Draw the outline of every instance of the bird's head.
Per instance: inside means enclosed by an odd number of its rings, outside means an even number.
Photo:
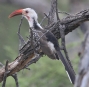
[[[35,22],[39,22],[37,21],[38,17],[37,13],[35,12],[36,11],[30,8],[26,8],[24,9],[20,9],[16,10],[9,15],[9,18],[11,18],[18,15],[23,15],[23,17],[25,17],[29,23],[30,27],[33,27],[33,23],[35,19]]]

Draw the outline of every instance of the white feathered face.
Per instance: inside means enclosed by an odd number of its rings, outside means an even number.
[[[33,20],[37,21],[38,17],[36,12],[32,9],[31,8],[27,8],[22,10],[24,11],[22,13],[25,18],[30,21],[30,19],[35,19]]]

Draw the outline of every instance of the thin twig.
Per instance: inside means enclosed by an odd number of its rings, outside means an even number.
[[[60,31],[61,41],[61,48],[64,50],[65,56],[71,67],[73,70],[73,67],[70,61],[67,50],[66,51],[65,39],[65,35],[64,31],[66,27],[65,26],[58,23],[58,27]],[[57,20],[61,21],[60,20],[58,13],[58,10],[57,3],[58,5],[57,0],[56,1],[56,12]]]
[[[47,19],[49,19],[49,17],[45,12],[44,14]]]
[[[81,11],[75,14],[77,15],[84,14],[82,13],[87,13],[89,10],[89,9],[88,9]]]
[[[46,17],[45,15],[44,18],[41,20],[40,25],[42,24]]]
[[[7,75],[8,73],[8,59],[6,62],[5,69],[5,73],[4,74],[2,87],[5,87]]]
[[[26,67],[25,69],[30,70],[32,69]]]
[[[46,18],[49,19],[48,15],[45,13],[43,14],[45,15],[44,18],[41,20],[40,25],[41,25]]]
[[[22,15],[19,25],[18,32],[20,35],[20,30],[22,23],[24,17]]]
[[[67,14],[65,15],[71,16],[72,16],[72,15],[66,12],[61,11],[63,12],[59,11],[58,11],[58,13]]]
[[[24,44],[25,44],[25,40],[23,38],[20,33],[20,29],[22,24],[23,18],[23,17],[22,15],[19,25],[18,32],[17,32],[19,39],[19,51]]]
[[[57,0],[56,1],[56,12],[57,20],[60,20],[58,13],[58,8],[57,3],[58,5]]]
[[[16,73],[11,76],[15,79],[16,87],[19,87],[18,78],[17,79],[17,74]]]
[[[52,0],[51,3],[51,8],[49,12],[49,13],[48,17],[49,15],[48,25],[54,22],[54,19],[56,7],[56,3],[54,2],[57,0]]]
[[[86,34],[82,47],[82,55],[81,53],[82,57],[81,55],[80,58],[78,69],[78,73],[76,77],[75,84],[75,86],[73,87],[89,87],[89,30],[87,30]]]
[[[61,41],[62,39],[61,43],[63,44],[61,44],[63,51],[64,49],[65,56],[71,67],[72,69],[73,67],[69,59],[68,53],[66,49],[65,40],[65,33],[64,35],[65,26],[63,25],[58,25],[62,28],[58,29],[60,30]],[[57,20],[61,20],[59,18],[57,5],[57,0],[56,1],[56,12]]]
[[[3,67],[4,66],[0,61],[0,66]]]

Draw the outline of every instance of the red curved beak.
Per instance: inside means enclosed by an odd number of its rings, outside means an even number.
[[[10,14],[8,18],[9,18],[13,17],[17,15],[21,15],[23,11],[23,9],[18,9],[20,10],[16,10]]]

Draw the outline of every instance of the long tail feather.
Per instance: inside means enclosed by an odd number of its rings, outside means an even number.
[[[64,58],[60,50],[58,50],[57,53],[60,58],[60,59],[62,62],[64,66],[69,78],[72,83],[73,85],[75,81],[75,73],[73,69],[69,63],[66,58]]]

